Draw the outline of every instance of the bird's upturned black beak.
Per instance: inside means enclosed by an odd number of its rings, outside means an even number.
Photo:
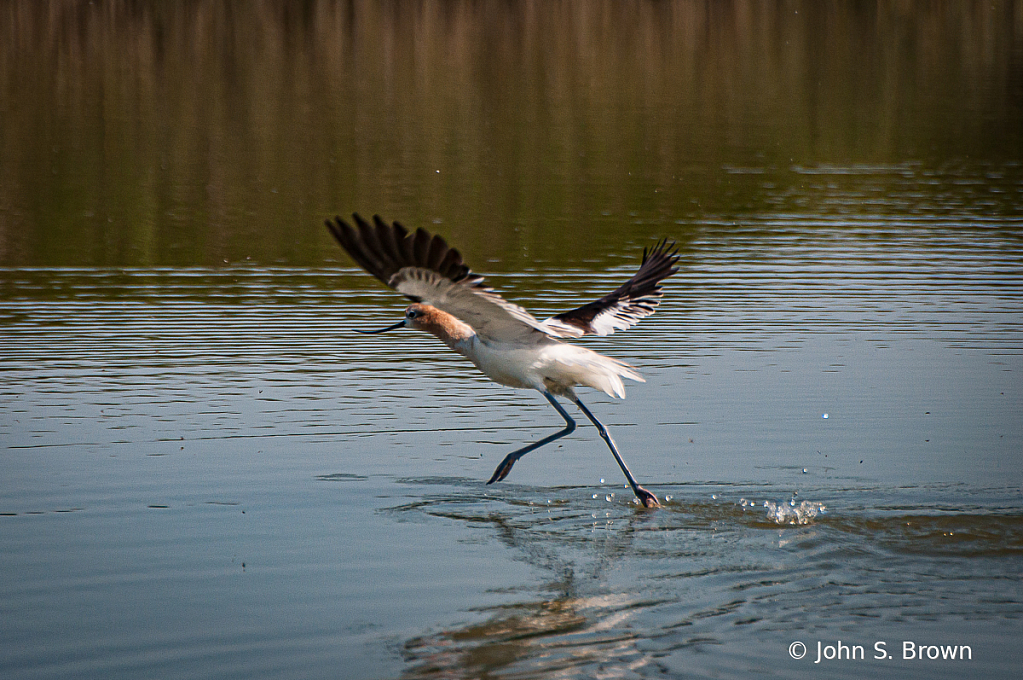
[[[352,329],[358,332],[364,334],[377,334],[397,329],[405,326],[405,322],[404,320],[395,324],[378,330],[368,331],[361,330],[357,329]]]

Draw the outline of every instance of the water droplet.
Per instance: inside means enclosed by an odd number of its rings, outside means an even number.
[[[592,499],[597,499],[598,495],[599,494],[594,493],[592,496]]]
[[[824,413],[822,416],[823,419],[827,419],[829,418],[829,414],[828,413]]]
[[[604,484],[605,482],[604,478],[600,478],[600,484]]]
[[[606,501],[609,502],[611,501],[612,496],[610,495],[606,495],[605,498]]]
[[[712,494],[712,499],[717,500],[718,497],[717,494]]]
[[[803,468],[802,471],[803,474],[807,474],[808,471],[807,468]]]
[[[672,496],[670,495],[665,495],[665,501],[668,502],[672,500]]]

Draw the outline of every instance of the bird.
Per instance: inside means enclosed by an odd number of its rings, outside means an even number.
[[[541,321],[520,306],[503,299],[464,263],[459,251],[420,227],[412,234],[396,220],[389,224],[376,214],[370,222],[353,212],[354,226],[338,216],[325,222],[331,234],[356,263],[387,286],[411,300],[402,320],[382,329],[357,331],[372,335],[405,328],[428,332],[471,362],[486,376],[501,385],[539,391],[565,421],[564,429],[509,453],[495,470],[487,485],[506,479],[515,463],[526,454],[573,432],[577,424],[556,397],[571,400],[598,431],[620,467],[641,505],[646,508],[661,507],[656,496],[638,484],[608,431],[574,391],[577,386],[595,388],[617,398],[626,397],[622,378],[646,382],[634,367],[586,348],[562,341],[587,335],[605,336],[629,328],[646,316],[653,314],[663,294],[660,282],[678,271],[679,252],[675,243],[662,239],[648,251],[645,247],[638,272],[615,290],[594,301]]]

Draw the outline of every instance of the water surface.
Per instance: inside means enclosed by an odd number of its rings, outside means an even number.
[[[329,675],[335,667],[351,677],[596,674],[609,667],[640,677],[775,669],[786,676],[810,668],[787,657],[790,641],[859,644],[868,651],[862,665],[834,662],[835,675],[945,672],[942,666],[902,663],[901,643],[970,645],[975,669],[1009,678],[1019,661],[1013,644],[1023,612],[1017,575],[1023,546],[1023,497],[1020,473],[1020,287],[1016,243],[984,230],[963,234],[934,223],[881,239],[860,225],[796,224],[776,215],[746,240],[729,227],[702,225],[658,313],[627,334],[587,343],[639,366],[648,383],[631,385],[624,403],[588,393],[586,399],[611,428],[633,469],[667,504],[660,513],[639,512],[596,433],[589,428],[523,459],[505,484],[483,484],[506,451],[556,428],[559,418],[539,399],[491,384],[429,337],[355,337],[353,325],[383,325],[400,313],[400,305],[351,269],[21,269],[4,271],[4,574],[5,639],[18,643],[4,664],[19,678],[75,671],[82,676],[193,675],[213,666],[220,675]],[[534,308],[558,309],[629,274],[626,267],[605,272],[566,270],[554,274],[560,288],[517,299]],[[526,272],[492,277],[499,289],[526,288],[538,275]],[[887,641],[892,662],[873,661],[876,641]]]
[[[3,28],[0,208],[0,671],[3,678],[307,678],[1016,677],[1023,610],[1023,168],[1020,164],[1020,9],[1013,3],[850,6],[813,3],[590,3],[397,5],[360,2],[245,6],[11,4]],[[666,503],[655,513],[637,508],[609,452],[590,426],[523,458],[504,483],[484,484],[506,453],[562,426],[540,396],[494,385],[432,338],[409,332],[360,337],[351,329],[380,327],[400,319],[404,301],[352,266],[322,227],[324,217],[355,210],[442,232],[498,291],[542,317],[594,299],[629,276],[655,238],[674,238],[683,256],[657,313],[626,333],[578,342],[637,366],[647,382],[628,384],[625,402],[586,390],[579,395],[609,427],[634,473]],[[969,660],[903,659],[905,642],[917,649],[969,650]]]

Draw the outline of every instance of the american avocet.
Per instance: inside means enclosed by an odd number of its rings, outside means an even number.
[[[606,428],[578,398],[573,388],[578,385],[599,389],[613,397],[625,398],[622,376],[642,383],[643,379],[633,367],[588,349],[559,341],[591,334],[604,336],[629,327],[654,312],[663,291],[658,283],[678,270],[673,265],[680,259],[674,244],[662,239],[649,253],[644,249],[642,264],[636,274],[617,289],[595,301],[540,322],[521,307],[503,300],[464,264],[458,251],[420,228],[412,235],[397,222],[389,225],[376,215],[373,226],[354,213],[355,228],[339,217],[326,223],[332,234],[353,259],[370,274],[413,301],[401,322],[375,331],[358,331],[364,333],[380,333],[404,327],[431,333],[456,352],[468,358],[485,375],[501,385],[539,391],[565,420],[566,428],[506,455],[487,484],[506,478],[515,462],[527,453],[573,432],[577,424],[555,398],[555,394],[573,401],[595,426],[617,461],[638,499],[647,507],[659,507],[657,497],[637,483]]]

